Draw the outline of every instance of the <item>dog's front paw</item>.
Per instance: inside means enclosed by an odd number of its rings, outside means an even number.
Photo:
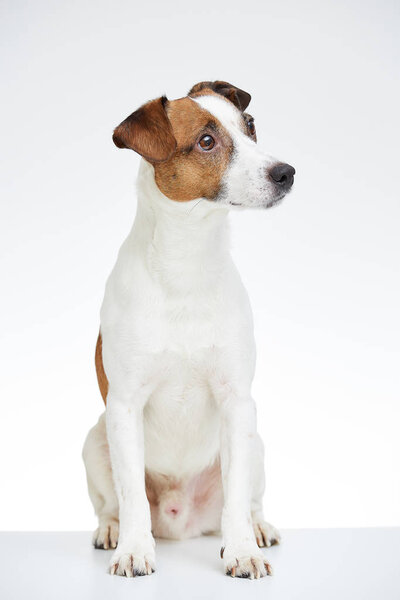
[[[133,552],[126,551],[118,548],[115,552],[110,562],[110,573],[113,575],[117,575],[131,577],[146,575],[151,575],[155,569],[155,559],[154,552],[133,551]]]
[[[237,546],[231,545],[221,549],[221,555],[224,559],[224,566],[226,574],[236,577],[254,579],[258,579],[267,575],[272,575],[272,568],[262,553],[258,548],[256,544],[246,544]]]
[[[257,543],[259,547],[269,547],[275,544],[279,544],[281,540],[281,537],[278,530],[273,526],[265,521],[261,520],[253,521],[253,528]]]

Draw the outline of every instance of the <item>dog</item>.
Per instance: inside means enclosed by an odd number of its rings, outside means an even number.
[[[256,579],[271,574],[271,567],[260,548],[280,542],[279,532],[263,518],[264,473],[263,445],[256,428],[256,407],[250,391],[256,365],[252,315],[248,297],[229,252],[228,212],[245,208],[269,208],[280,202],[292,187],[296,170],[259,150],[253,116],[245,112],[252,96],[238,87],[223,81],[197,83],[184,98],[170,101],[164,96],[148,102],[125,119],[113,132],[115,146],[136,151],[142,157],[137,184],[137,212],[133,227],[119,252],[118,259],[106,285],[95,357],[99,387],[107,409],[89,432],[83,450],[89,494],[100,523],[92,539],[96,548],[114,549],[109,572],[123,576],[150,575],[155,569],[155,537],[180,539],[222,530],[222,556],[226,575]]]

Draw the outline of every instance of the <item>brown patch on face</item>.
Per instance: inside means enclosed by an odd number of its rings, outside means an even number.
[[[147,103],[134,112],[115,129],[113,137],[114,143],[120,148],[129,148],[140,154],[154,166],[156,183],[162,192],[170,199],[181,202],[203,197],[210,200],[216,199],[221,189],[222,178],[229,164],[233,149],[233,143],[229,134],[216,119],[191,99],[206,95],[215,95],[235,105],[243,114],[242,131],[255,140],[255,136],[250,135],[243,112],[251,100],[250,94],[225,81],[204,81],[193,86],[188,97],[169,102],[165,96]],[[199,140],[205,135],[211,136],[213,143],[212,147],[199,146]]]
[[[105,406],[108,392],[108,388],[109,386],[107,377],[105,373],[102,356],[102,337],[100,331],[96,342],[95,358],[95,362],[98,384]]]
[[[221,180],[229,164],[233,148],[232,139],[216,118],[211,115],[188,97],[172,101],[168,103],[167,113],[177,145],[176,151],[170,159],[161,163],[154,164],[156,182],[160,190],[170,199],[181,202],[203,197],[210,200],[215,199],[221,188]],[[214,139],[215,145],[211,150],[204,150],[197,144],[204,135],[209,135]]]
[[[167,113],[177,145],[177,150],[171,159],[165,162],[154,165],[156,182],[161,191],[168,197],[176,201],[187,201],[202,197],[212,200],[216,198],[221,188],[221,180],[229,164],[232,155],[233,145],[231,137],[218,121],[189,98],[182,98],[168,103]],[[197,146],[198,141],[203,133],[208,133],[217,141],[218,147],[209,152],[202,152]],[[248,122],[253,119],[249,114],[242,112],[242,118],[239,122],[243,133],[256,141],[256,134],[249,131]],[[194,92],[191,97],[197,97],[207,95],[221,96],[222,95],[204,86]]]

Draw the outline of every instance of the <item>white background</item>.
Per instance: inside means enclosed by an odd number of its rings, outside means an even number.
[[[280,207],[266,212],[243,212],[232,215],[234,254],[253,303],[259,363],[253,391],[258,403],[259,428],[266,444],[268,485],[265,504],[268,520],[281,527],[358,526],[400,525],[399,442],[399,127],[399,4],[394,1],[177,1],[166,2],[40,1],[3,0],[1,7],[2,84],[1,135],[1,397],[0,454],[1,460],[0,529],[89,529],[95,526],[80,455],[84,437],[102,410],[93,361],[104,283],[135,214],[134,182],[139,160],[132,152],[116,150],[111,140],[112,128],[145,101],[165,93],[171,98],[183,96],[196,81],[220,78],[231,82],[253,94],[250,112],[255,116],[259,141],[267,151],[297,167],[295,189]]]

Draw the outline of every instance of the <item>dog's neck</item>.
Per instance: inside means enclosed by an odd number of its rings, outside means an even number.
[[[209,201],[199,199],[187,202],[173,202],[160,191],[155,182],[153,166],[142,160],[137,183],[137,194],[138,204],[136,217],[131,236],[136,251],[142,254],[148,268],[152,273],[180,291],[187,286],[192,290],[194,283],[210,285],[231,260],[229,246],[228,210],[214,205]]]

